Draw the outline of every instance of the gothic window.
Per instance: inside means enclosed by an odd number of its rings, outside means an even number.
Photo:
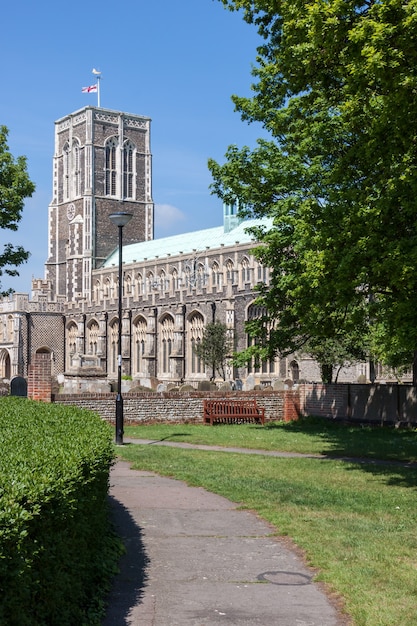
[[[216,287],[218,291],[219,290],[222,289],[223,285],[223,274],[220,270],[219,266],[217,262],[214,262],[212,266],[212,287]]]
[[[160,334],[161,340],[161,362],[160,364],[162,373],[170,373],[170,356],[172,352],[173,343],[174,339],[174,319],[169,315],[165,315],[161,321],[161,330]]]
[[[195,349],[201,342],[203,337],[204,323],[203,317],[200,313],[196,312],[189,317],[188,326],[189,348],[190,352],[188,361],[190,365],[191,374],[197,374],[204,373],[204,365],[201,358],[195,354]]]
[[[12,343],[14,339],[14,323],[13,316],[9,315],[7,319],[7,338],[8,342]]]
[[[169,281],[166,276],[166,274],[164,270],[162,270],[159,275],[159,285],[161,292],[161,294],[165,294],[165,293],[169,288]]]
[[[145,292],[145,284],[141,273],[140,272],[137,276],[137,285],[138,295],[144,294]]]
[[[146,342],[147,323],[145,317],[139,317],[133,321],[133,346],[134,352],[132,362],[134,370],[133,374],[140,374],[138,373],[146,374],[144,357]]]
[[[105,151],[105,194],[111,196],[117,196],[117,140],[114,136],[106,142]]]
[[[152,291],[155,287],[156,283],[153,272],[148,272],[147,276],[147,280],[148,292],[152,292]]]
[[[110,278],[106,278],[104,285],[104,297],[110,297]]]
[[[266,267],[259,263],[258,265],[257,272],[257,279],[258,283],[265,283],[266,285],[268,278],[268,271]]]
[[[72,362],[72,357],[76,354],[77,346],[78,327],[73,321],[67,326],[66,340],[67,370],[71,366]]]
[[[262,360],[256,355],[248,364],[248,373],[255,373],[268,375],[274,373],[276,369],[276,364],[274,359],[268,360]],[[266,308],[256,305],[250,305],[248,309],[247,318],[248,321],[261,318],[262,316],[266,315]],[[259,339],[247,335],[247,347],[257,345]]]
[[[93,290],[93,299],[95,302],[99,302],[100,301],[100,297],[101,285],[100,280],[98,280],[94,283]]]
[[[12,378],[11,377],[11,367],[10,356],[7,350],[6,349],[2,349],[1,351],[0,349],[0,377],[8,379]]]
[[[229,258],[226,262],[225,266],[226,268],[226,278],[229,282],[229,280],[233,282],[234,278],[234,264],[232,260],[230,259]]]
[[[247,257],[244,257],[241,263],[241,277],[243,287],[246,283],[250,283],[250,272],[249,261]]]
[[[99,325],[96,320],[91,320],[87,326],[87,338],[88,354],[97,355],[98,347]]]
[[[206,286],[206,282],[207,274],[205,270],[205,267],[203,263],[198,263],[197,268],[196,278],[197,282],[197,286],[200,288]]]
[[[125,277],[124,284],[124,292],[126,296],[132,295],[132,290],[133,292],[132,285],[132,279],[130,274],[129,274]]]
[[[117,319],[114,319],[110,325],[109,342],[110,342],[109,359],[109,373],[116,374],[118,367],[118,335],[119,323]]]
[[[78,140],[74,140],[72,145],[71,164],[71,179],[74,196],[81,196],[81,180],[80,157],[80,146]]]
[[[181,280],[178,274],[178,273],[177,269],[173,269],[172,272],[172,288],[175,292],[176,291],[180,289]]]
[[[125,198],[134,199],[134,158],[135,152],[134,145],[130,141],[126,141],[124,145],[123,150],[123,197]]]
[[[70,196],[70,147],[68,143],[65,143],[63,150],[63,188],[64,200],[68,200]]]
[[[290,363],[290,367],[291,377],[294,382],[298,382],[299,380],[299,367],[298,363],[294,360]]]

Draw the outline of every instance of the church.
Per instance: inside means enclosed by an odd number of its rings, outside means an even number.
[[[32,294],[15,293],[0,301],[0,379],[7,383],[15,377],[26,378],[35,354],[50,354],[52,376],[58,387],[67,393],[87,391],[108,392],[117,376],[119,323],[121,327],[121,357],[124,384],[131,387],[166,388],[186,383],[194,387],[218,375],[205,367],[193,349],[201,340],[205,324],[214,321],[222,322],[235,339],[237,352],[245,349],[251,342],[245,332],[245,322],[261,313],[255,303],[255,285],[269,282],[269,268],[262,266],[252,254],[255,242],[246,230],[261,220],[241,220],[234,206],[223,206],[223,223],[217,227],[154,240],[154,205],[152,197],[152,158],[150,140],[151,119],[145,116],[88,106],[55,121],[52,196],[48,217],[48,246],[44,278],[32,279]],[[244,389],[272,386],[288,381],[320,381],[319,366],[306,356],[293,356],[265,362],[254,362],[238,369],[228,364],[227,381],[241,381]],[[109,217],[118,212],[130,213],[133,218],[123,227],[122,282],[122,320],[118,315],[119,280],[118,229]],[[369,377],[368,363],[341,371],[340,381]]]

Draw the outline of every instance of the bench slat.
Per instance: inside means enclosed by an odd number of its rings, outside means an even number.
[[[257,406],[256,400],[204,400],[203,405],[203,423],[209,423],[212,425],[215,423],[228,423],[255,422],[264,424],[264,408]]]

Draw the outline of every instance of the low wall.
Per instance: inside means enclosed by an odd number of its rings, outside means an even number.
[[[227,399],[255,399],[260,407],[264,407],[266,421],[287,421],[294,420],[301,416],[317,416],[344,421],[385,425],[408,425],[417,426],[417,388],[410,385],[394,385],[346,384],[304,384],[292,390],[272,391],[247,391],[213,392],[193,391],[189,392],[133,393],[123,394],[125,423],[176,422],[202,422],[203,402],[204,398]],[[90,409],[97,413],[104,419],[114,422],[116,393],[104,394],[78,394],[66,395],[60,394],[53,396],[53,401],[62,404],[71,404]]]
[[[296,417],[295,408],[296,402],[292,401],[293,392],[290,392],[291,398],[290,402],[285,402],[285,391],[251,392],[216,392],[197,391],[191,392],[131,393],[123,394],[124,420],[125,424],[140,422],[202,422],[203,406],[203,400],[207,398],[224,399],[256,399],[258,406],[265,408],[265,420],[288,420]],[[116,394],[58,394],[53,397],[53,401],[60,404],[68,404],[75,405],[92,410],[97,413],[104,419],[111,421],[115,420],[115,406]]]
[[[389,384],[335,384],[331,385],[319,384],[306,384],[299,387],[299,406],[301,415],[313,415],[359,423],[367,422],[383,425],[417,425],[417,387],[409,385]]]

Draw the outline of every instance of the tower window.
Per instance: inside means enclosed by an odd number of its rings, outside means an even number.
[[[134,196],[134,147],[131,142],[127,142],[124,144],[123,155],[123,198],[133,198]]]
[[[115,196],[117,195],[117,142],[116,138],[112,138],[107,141],[105,149],[105,191],[106,195]]]

